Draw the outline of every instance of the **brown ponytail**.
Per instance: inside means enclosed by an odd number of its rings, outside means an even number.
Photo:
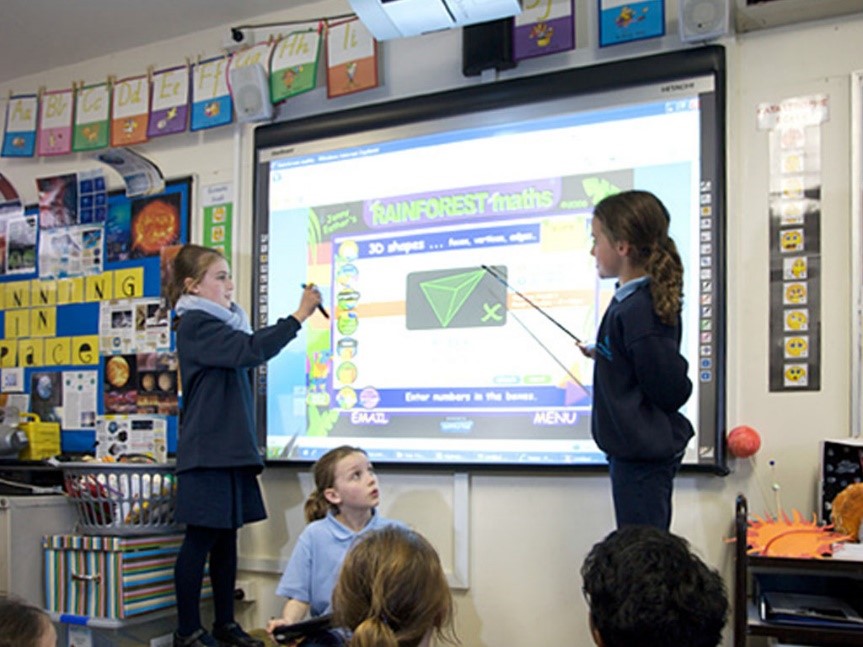
[[[610,240],[614,242],[622,241],[631,244],[631,261],[642,266],[650,279],[650,289],[655,311],[662,322],[668,325],[675,325],[682,308],[683,266],[675,244],[668,234],[670,217],[664,205],[654,194],[645,191],[631,190],[606,197],[597,204],[594,210],[594,217],[598,219]]]
[[[333,593],[333,607],[336,625],[348,628],[353,633],[347,647],[415,647],[429,634],[446,643],[459,644],[453,628],[453,605],[452,596],[437,553],[430,543],[417,532],[400,526],[388,526],[363,534],[349,551],[341,567],[339,578]]]

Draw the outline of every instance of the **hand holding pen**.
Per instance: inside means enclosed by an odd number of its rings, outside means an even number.
[[[308,316],[310,316],[313,309],[317,309],[325,318],[329,319],[329,314],[323,306],[321,302],[321,295],[319,290],[314,283],[304,284],[300,284],[304,291],[301,307],[305,306],[308,307]],[[307,296],[311,297],[314,303],[307,302]]]

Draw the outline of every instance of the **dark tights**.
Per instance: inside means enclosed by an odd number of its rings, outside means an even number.
[[[202,627],[200,612],[201,593],[205,564],[209,555],[209,573],[213,591],[215,622],[216,626],[234,622],[234,593],[237,564],[237,529],[220,529],[189,525],[186,529],[185,536],[176,560],[175,569],[175,585],[177,601],[178,623],[178,633],[182,636],[188,636]]]

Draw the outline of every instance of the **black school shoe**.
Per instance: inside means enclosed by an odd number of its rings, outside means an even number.
[[[186,637],[181,637],[178,633],[174,633],[173,638],[173,647],[218,647],[218,644],[212,635],[211,635],[203,629],[199,629],[190,636]]]
[[[244,631],[236,621],[228,624],[219,626],[214,625],[212,635],[218,641],[218,645],[222,647],[264,647],[263,641],[254,638]]]

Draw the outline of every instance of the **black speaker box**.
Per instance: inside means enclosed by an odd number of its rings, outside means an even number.
[[[516,67],[516,63],[513,59],[513,18],[505,18],[463,27],[463,63],[462,70],[464,76],[477,76],[487,69],[505,70]]]

